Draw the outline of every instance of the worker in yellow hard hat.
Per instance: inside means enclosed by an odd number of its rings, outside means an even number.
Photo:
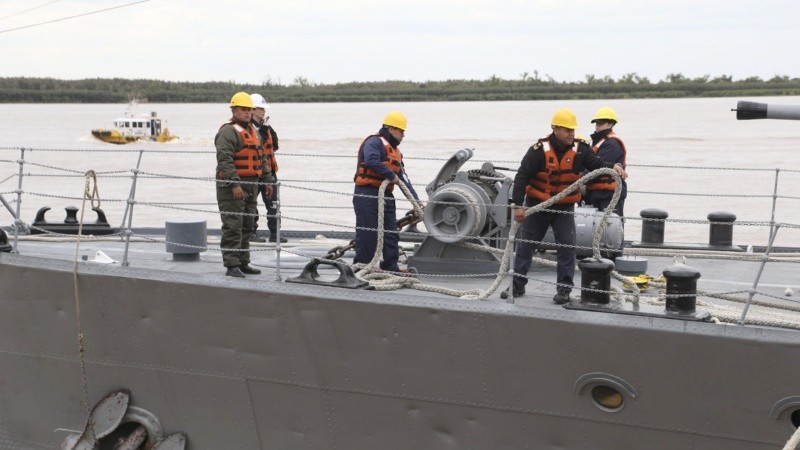
[[[215,137],[215,143],[217,159],[216,174],[216,195],[222,223],[222,233],[220,245],[227,276],[244,278],[245,274],[260,275],[260,270],[250,266],[249,242],[254,229],[253,217],[257,214],[257,198],[263,185],[271,195],[273,179],[268,166],[257,130],[250,123],[254,105],[250,95],[244,92],[238,92],[232,96],[230,103],[232,117],[220,127]]]
[[[514,180],[512,200],[516,206],[513,212],[515,221],[522,223],[517,235],[517,245],[514,266],[514,276],[511,289],[513,297],[524,295],[535,242],[541,241],[551,226],[557,246],[557,293],[552,300],[558,304],[567,304],[573,285],[576,251],[576,228],[574,214],[574,206],[581,198],[579,190],[571,193],[544,211],[539,211],[524,218],[525,209],[554,197],[580,178],[581,171],[585,169],[613,168],[620,176],[627,177],[623,167],[602,160],[593,153],[588,143],[575,137],[575,131],[578,127],[575,113],[568,109],[559,109],[551,118],[551,133],[535,142],[526,152]],[[503,297],[507,298],[508,293],[503,291]]]
[[[591,121],[595,127],[595,132],[591,135],[593,152],[605,161],[620,164],[624,169],[626,166],[627,149],[621,138],[614,132],[613,128],[619,121],[617,114],[612,108],[605,106],[597,110]],[[601,176],[586,185],[586,192],[585,201],[603,212],[609,205],[616,187],[616,183],[612,176]],[[627,193],[627,183],[623,180],[620,196],[614,210],[619,217],[623,217],[624,203]]]
[[[399,236],[397,232],[396,207],[393,192],[395,186],[401,179],[418,202],[419,198],[405,171],[399,146],[404,137],[407,126],[406,116],[397,111],[392,111],[385,116],[378,132],[367,137],[359,147],[357,167],[354,179],[355,184],[353,203],[356,219],[355,255],[354,263],[369,263],[373,258],[377,249],[378,205],[379,188],[385,179],[391,180],[385,191],[383,222],[384,226],[382,257],[379,268],[384,271],[403,272],[399,267]]]

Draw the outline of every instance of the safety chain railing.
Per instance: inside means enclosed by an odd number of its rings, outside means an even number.
[[[680,169],[687,168],[704,170],[753,171],[772,171],[773,169],[717,168],[705,167],[663,166],[647,165],[630,165],[630,167],[644,167]],[[773,205],[777,199],[800,199],[800,197],[777,195],[777,188],[772,195],[761,195],[727,194],[721,193],[712,195],[716,197],[749,198],[773,198]],[[183,177],[172,175],[165,175],[146,173],[141,173],[138,178],[166,178],[200,180],[205,178],[191,177]],[[295,189],[303,189],[315,192],[343,195],[354,195],[351,193],[313,188],[302,186],[288,186]],[[667,222],[691,224],[716,224],[705,220],[681,219],[669,218],[662,221]],[[712,194],[697,194],[643,191],[635,191],[631,190],[630,193],[649,193],[663,195],[675,195],[698,196]],[[147,150],[148,153],[186,153],[191,154],[206,153],[210,154],[214,152],[182,151],[169,150],[165,151]],[[754,221],[737,221],[736,226],[764,226],[766,222]],[[50,165],[28,162],[29,165],[38,167],[63,170],[70,170],[56,167]],[[125,173],[124,171],[113,171],[109,172],[96,172],[100,175],[109,176]],[[624,217],[625,220],[637,221],[660,220],[635,217]],[[321,180],[327,183],[339,182],[349,184],[350,180]],[[444,161],[444,158],[409,158],[409,160],[419,159]],[[34,149],[41,151],[78,151],[76,150],[46,149]],[[136,152],[141,154],[145,150],[131,150],[123,149],[114,151]],[[29,173],[28,176],[70,176],[68,175],[38,175]],[[302,156],[305,154],[297,154],[287,153],[283,156]],[[800,171],[783,169],[784,172],[800,172]],[[334,206],[323,206],[327,208],[338,208]],[[292,206],[292,208],[302,208],[302,206]],[[778,172],[776,169],[776,186]],[[772,221],[774,223],[774,206]],[[80,171],[70,171],[76,174]]]
[[[775,175],[774,187],[771,195],[674,193],[666,192],[628,191],[632,193],[670,195],[682,195],[742,198],[773,198],[770,221],[737,221],[736,226],[770,227],[770,240],[765,253],[728,254],[687,250],[667,250],[668,254],[685,254],[697,258],[723,258],[756,261],[760,261],[761,265],[746,303],[739,322],[744,323],[751,304],[757,304],[753,297],[757,295],[771,297],[768,293],[757,291],[757,286],[766,262],[800,262],[800,260],[790,255],[770,254],[779,228],[800,229],[800,225],[788,223],[776,222],[775,217],[778,199],[800,199],[794,196],[778,195],[778,183],[780,172],[800,173],[800,170],[774,169]],[[106,178],[116,178],[131,177],[130,192],[126,200],[107,199],[103,201],[124,201],[126,206],[119,232],[112,235],[117,239],[121,238],[125,240],[125,250],[123,258],[123,265],[129,265],[128,252],[132,238],[154,241],[132,231],[134,205],[138,204],[144,206],[196,212],[207,214],[220,214],[213,203],[151,202],[136,200],[136,189],[138,181],[145,178],[150,179],[166,178],[175,180],[214,181],[213,178],[176,176],[142,171],[140,168],[144,153],[176,153],[176,151],[124,150],[130,152],[138,152],[137,166],[130,170],[130,175],[124,175],[127,171],[117,171],[95,172]],[[15,148],[19,153],[19,160],[0,160],[1,162],[18,164],[18,172],[1,179],[0,184],[6,183],[17,176],[17,189],[7,193],[16,194],[15,200],[9,203],[0,193],[0,200],[14,218],[14,240],[13,251],[17,253],[20,234],[34,227],[26,224],[20,219],[24,177],[82,177],[84,172],[25,160],[26,148]],[[284,217],[294,222],[340,227],[351,230],[355,227],[299,217],[282,215],[280,202],[275,202],[276,214],[272,216],[259,215],[259,217],[275,217],[278,221],[276,248],[279,263],[281,250],[280,239],[281,227],[280,222]],[[352,197],[354,193],[306,186],[298,184],[309,180],[290,180],[284,180],[284,186],[290,189]],[[684,223],[688,224],[729,225],[729,223],[688,219],[655,219],[625,216],[624,220],[633,220]],[[772,169],[727,169],[674,166],[653,166],[641,165],[640,167],[687,169],[750,171],[772,171]],[[656,249],[627,248],[625,254],[648,255],[664,255]],[[295,205],[289,207],[299,209],[309,208],[326,209],[351,209],[347,206],[321,205],[315,206]],[[61,174],[25,173],[26,166],[61,171]],[[28,192],[27,196],[37,196],[70,199],[77,198],[60,195]],[[452,274],[444,275],[420,274],[420,276],[441,277],[451,278],[455,276],[474,277],[474,274]],[[520,242],[529,242],[522,239],[513,237],[497,237],[500,241],[511,239]],[[351,180],[337,181],[331,180],[324,183],[352,184]],[[446,161],[442,158],[407,158],[437,161]],[[557,248],[565,245],[553,243],[546,243],[551,248]],[[302,251],[285,249],[283,250],[302,256]],[[592,247],[573,245],[578,250],[588,250]],[[73,151],[53,149],[32,149],[39,151]],[[249,251],[270,251],[271,249],[250,248]],[[303,156],[303,154],[286,153],[282,156]],[[214,153],[206,151],[200,152],[195,151],[182,153]],[[209,206],[208,209],[190,207],[192,206]],[[557,210],[548,210],[557,213],[571,213]],[[438,202],[444,204],[459,204],[455,202]],[[280,183],[275,183],[275,188],[280,189]],[[59,234],[43,230],[50,235]],[[431,235],[426,232],[418,235]],[[483,203],[479,206],[491,206]],[[531,242],[538,245],[543,242]],[[401,197],[397,201],[405,201]],[[180,243],[172,243],[181,247]],[[15,208],[10,203],[16,203]],[[466,237],[481,237],[476,235]],[[403,233],[415,234],[407,231]]]

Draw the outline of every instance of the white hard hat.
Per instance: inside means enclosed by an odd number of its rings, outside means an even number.
[[[266,110],[270,108],[266,100],[262,95],[255,93],[254,94],[250,94],[250,97],[253,103],[253,107],[256,108],[262,108]]]

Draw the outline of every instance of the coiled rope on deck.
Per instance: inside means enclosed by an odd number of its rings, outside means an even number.
[[[399,276],[388,272],[372,273],[373,269],[382,256],[384,224],[384,206],[385,190],[390,181],[385,179],[379,187],[378,198],[378,219],[376,251],[371,261],[362,267],[359,263],[355,265],[357,277],[368,282],[377,290],[391,290],[406,287],[474,300],[484,300],[494,293],[508,275],[514,240],[508,239],[500,257],[501,266],[491,286],[487,289],[460,290],[424,284],[416,278],[405,276]],[[601,226],[597,227],[593,240],[593,253],[599,258],[600,237],[610,214],[617,202],[621,191],[621,178],[613,169],[601,168],[587,174],[551,198],[525,210],[524,218],[549,207],[579,189],[597,176],[608,175],[615,177],[617,185],[610,204],[603,216]],[[414,207],[415,213],[421,217],[422,213],[421,207],[401,179],[398,184],[403,192]],[[471,200],[470,205],[476,218],[480,213],[477,203],[469,193],[454,188],[449,191]],[[499,249],[473,243],[459,242],[463,246],[487,252],[495,252]],[[513,220],[509,236],[515,236],[520,225],[516,220]],[[639,289],[634,285],[634,298],[638,301]],[[539,263],[552,264],[552,262],[534,257]],[[479,230],[475,229],[466,235],[475,235]],[[477,219],[472,227],[477,228]]]

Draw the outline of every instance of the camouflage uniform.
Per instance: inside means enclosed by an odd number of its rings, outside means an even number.
[[[254,230],[254,219],[257,214],[257,201],[259,192],[263,187],[263,183],[270,183],[274,181],[266,160],[262,160],[262,177],[241,177],[237,174],[234,162],[234,154],[244,146],[242,139],[232,125],[229,123],[222,126],[215,137],[215,144],[217,155],[216,182],[216,195],[222,223],[222,233],[220,245],[222,252],[224,266],[228,268],[250,264],[249,240]],[[236,186],[243,188],[245,199],[240,201],[234,200],[232,190]],[[249,124],[240,124],[246,128]]]

